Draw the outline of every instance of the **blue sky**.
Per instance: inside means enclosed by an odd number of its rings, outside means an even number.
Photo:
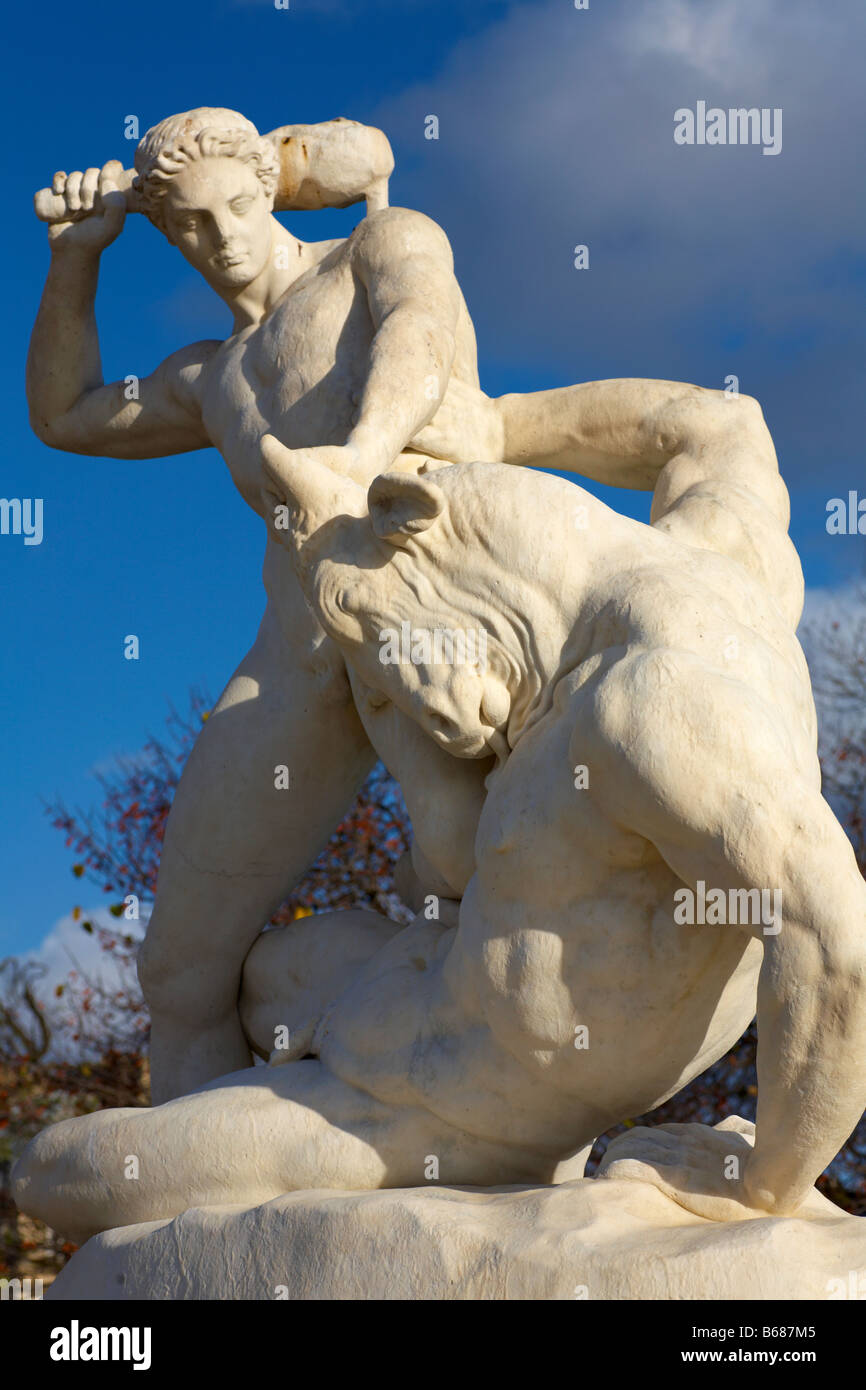
[[[55,171],[133,157],[123,119],[135,113],[143,131],[167,114],[201,104],[235,107],[265,129],[344,115],[384,127],[395,149],[392,201],[423,209],[446,228],[478,334],[482,384],[493,394],[611,376],[654,376],[720,387],[731,373],[763,403],[793,500],[792,528],[811,587],[841,587],[866,567],[866,537],[828,537],[824,524],[827,498],[866,488],[862,435],[866,269],[863,176],[866,95],[861,72],[866,6],[851,0],[824,9],[806,0],[597,0],[578,12],[570,0],[293,0],[287,12],[264,0],[72,6],[51,1],[9,11],[5,32],[6,325],[2,340],[5,425],[0,496],[44,498],[46,534],[40,547],[0,536],[1,632],[4,700],[0,956],[34,946],[80,894],[61,838],[43,817],[42,797],[90,807],[99,799],[91,771],[139,747],[195,684],[217,693],[254,636],[261,609],[261,526],[244,506],[214,450],[140,463],[81,458],[49,450],[28,431],[22,365],[47,263],[45,232],[32,215],[32,195]],[[226,310],[145,220],[133,217],[104,258],[98,311],[106,379],[146,372],[182,343],[227,332]],[[754,147],[677,147],[673,111],[700,100],[719,106],[783,108],[783,152],[770,158]],[[360,211],[286,217],[304,240],[349,232]],[[123,636],[140,635],[141,661],[122,660]],[[647,500],[618,493],[614,502],[644,516]],[[590,270],[573,269],[573,247],[590,246]],[[439,141],[423,138],[428,114],[439,115]]]

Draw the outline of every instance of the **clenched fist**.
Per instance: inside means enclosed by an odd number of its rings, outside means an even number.
[[[53,251],[72,247],[98,254],[116,239],[122,229],[127,209],[126,193],[118,186],[125,173],[119,160],[111,160],[100,169],[90,168],[85,171],[55,173],[51,188],[44,188],[35,195],[34,204],[37,217],[49,223],[49,241]]]

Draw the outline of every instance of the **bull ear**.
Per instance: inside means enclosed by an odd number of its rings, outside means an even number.
[[[402,546],[411,537],[429,528],[445,508],[446,500],[443,490],[431,478],[409,473],[393,472],[378,476],[370,486],[367,500],[373,530],[378,537],[396,546]]]

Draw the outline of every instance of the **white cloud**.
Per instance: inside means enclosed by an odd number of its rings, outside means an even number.
[[[842,0],[826,14],[810,0],[664,0],[647,6],[619,0],[581,12],[554,0],[515,8],[504,19],[457,45],[443,71],[383,103],[373,117],[391,136],[397,158],[391,197],[440,218],[455,247],[457,266],[478,329],[481,358],[498,370],[521,371],[531,386],[617,375],[669,377],[720,386],[730,371],[740,376],[742,390],[759,395],[774,428],[784,425],[786,477],[804,477],[816,446],[837,469],[852,468],[859,455],[862,384],[852,365],[862,357],[864,306],[855,279],[864,217],[862,132],[866,126],[866,88],[860,72],[866,17],[861,0]],[[674,110],[702,99],[720,106],[783,108],[783,153],[767,159],[757,147],[680,147],[673,144]],[[590,270],[574,271],[572,248],[580,242],[590,246]],[[440,118],[440,140],[424,140],[424,117],[432,112]]]
[[[70,913],[57,921],[36,949],[26,954],[23,958],[38,961],[46,967],[47,973],[41,991],[65,981],[71,970],[78,969],[92,978],[99,978],[107,987],[116,983],[118,974],[112,955],[101,948],[97,933],[86,933],[82,926],[83,920],[116,932],[120,926],[131,935],[142,937],[147,918],[146,908],[143,921],[121,923],[102,907],[83,912],[77,922]]]
[[[767,63],[760,46],[755,43],[756,33],[778,18],[778,8],[772,0],[729,0],[725,3],[701,4],[699,8],[688,0],[656,0],[653,4],[633,8],[623,26],[622,40],[624,48],[642,58],[670,57],[712,79],[722,79],[733,70],[742,72],[744,61],[750,64],[753,72],[766,71]]]
[[[149,905],[142,904],[140,921],[130,922],[115,918],[103,907],[83,911],[78,921],[70,913],[55,923],[38,947],[21,955],[22,960],[35,962],[44,968],[44,974],[34,983],[34,995],[45,1010],[54,1034],[50,1056],[68,1058],[87,1051],[73,1045],[69,1020],[68,992],[71,972],[77,972],[79,982],[88,981],[110,998],[134,984],[133,971],[119,964],[113,953],[103,949],[97,930],[90,934],[82,928],[82,920],[115,932],[119,930],[139,940],[143,937],[150,911]],[[58,985],[64,985],[64,995],[58,998],[55,992]]]

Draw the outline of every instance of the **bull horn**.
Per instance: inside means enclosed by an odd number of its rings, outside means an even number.
[[[328,521],[340,515],[362,516],[367,514],[364,489],[351,479],[334,471],[316,459],[312,451],[288,449],[272,435],[265,433],[260,442],[264,471],[272,485],[267,491],[286,503],[294,515],[291,540],[305,541]]]

